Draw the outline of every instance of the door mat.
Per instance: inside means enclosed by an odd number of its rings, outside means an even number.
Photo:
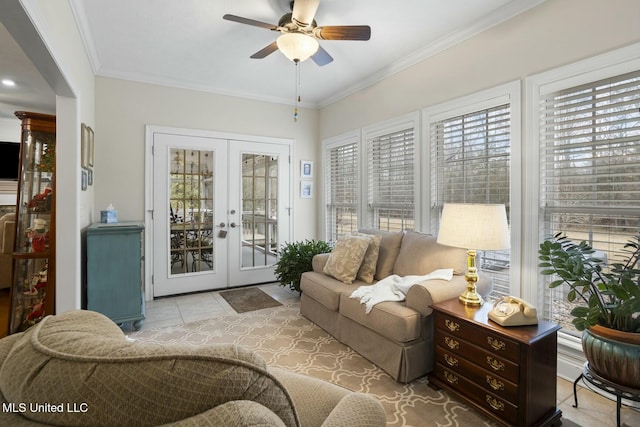
[[[235,290],[221,291],[220,294],[236,312],[241,313],[279,306],[282,304],[274,299],[259,288],[244,288]]]

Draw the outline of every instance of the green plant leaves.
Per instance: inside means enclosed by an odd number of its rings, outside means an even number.
[[[557,288],[566,284],[569,288],[566,297],[569,302],[583,303],[571,311],[573,325],[580,331],[597,324],[623,331],[640,332],[640,271],[637,267],[640,256],[640,235],[625,245],[623,250],[629,257],[623,262],[611,263],[606,272],[603,266],[603,260],[591,255],[596,251],[584,241],[577,244],[573,243],[563,233],[558,233],[540,244],[539,255],[541,274],[556,277],[548,284],[549,288]]]
[[[287,243],[282,249],[274,272],[277,280],[279,280],[281,286],[289,285],[291,289],[300,292],[300,280],[301,276],[304,272],[312,270],[312,260],[314,256],[318,254],[331,252],[332,246],[328,242],[316,240],[305,240],[301,242]]]

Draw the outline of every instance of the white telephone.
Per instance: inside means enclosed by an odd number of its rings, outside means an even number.
[[[488,315],[489,319],[503,326],[533,325],[538,323],[537,310],[529,303],[521,299],[511,296],[501,297],[498,301],[497,300]]]

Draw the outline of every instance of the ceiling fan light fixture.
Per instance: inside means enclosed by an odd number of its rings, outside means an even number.
[[[276,42],[279,50],[289,59],[294,62],[298,61],[301,62],[307,59],[317,52],[319,45],[318,41],[312,37],[301,33],[291,32],[293,33],[285,33],[278,37]]]

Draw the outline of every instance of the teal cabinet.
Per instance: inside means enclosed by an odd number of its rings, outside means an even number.
[[[143,252],[144,224],[139,222],[121,222],[112,224],[100,223],[91,224],[87,229],[86,234],[87,275],[86,292],[87,309],[99,312],[104,314],[118,324],[132,321],[134,329],[139,330],[144,317],[143,270]]]

